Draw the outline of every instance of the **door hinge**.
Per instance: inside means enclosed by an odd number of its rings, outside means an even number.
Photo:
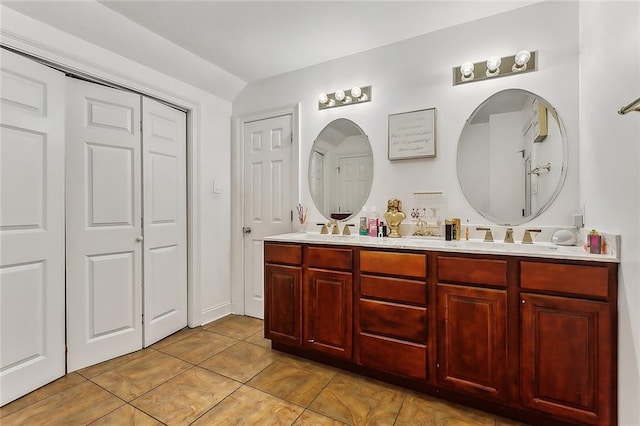
[[[144,314],[141,315],[142,319],[142,325],[144,325]]]
[[[143,130],[143,123],[141,119],[140,124],[140,131],[142,134]]]
[[[293,210],[290,210],[290,219],[292,223],[293,221]]]

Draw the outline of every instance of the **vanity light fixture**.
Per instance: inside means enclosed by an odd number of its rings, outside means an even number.
[[[491,56],[486,61],[476,62],[465,62],[461,65],[453,68],[453,85],[483,80],[534,71],[537,71],[537,52],[525,50],[521,50],[514,55],[499,57],[501,56]]]
[[[357,86],[347,90],[338,90],[333,93],[321,93],[318,97],[318,110],[341,106],[366,102],[371,101],[371,86],[365,86],[363,87]]]

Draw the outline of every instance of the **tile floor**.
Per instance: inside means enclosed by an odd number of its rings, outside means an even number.
[[[394,386],[271,350],[269,341],[264,339],[262,321],[248,317],[233,315],[195,329],[184,329],[143,350],[71,373],[5,406],[0,408],[0,422],[3,426],[20,425],[271,425],[481,425],[505,426],[518,424],[486,413],[465,408]]]

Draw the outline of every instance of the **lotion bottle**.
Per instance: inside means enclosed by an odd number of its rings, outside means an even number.
[[[368,235],[368,224],[367,207],[363,206],[360,214],[359,221],[359,235],[365,236]]]

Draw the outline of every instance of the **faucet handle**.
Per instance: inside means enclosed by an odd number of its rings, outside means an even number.
[[[348,228],[355,226],[352,224],[345,224],[343,230],[342,235],[347,236],[351,235],[350,229]]]
[[[322,226],[320,234],[328,234],[328,231],[327,224],[323,223],[317,223],[318,226]]]
[[[487,227],[477,227],[476,230],[482,231],[486,231],[484,239],[485,242],[494,242],[492,233],[491,228]]]
[[[542,231],[541,229],[527,229],[524,234],[522,242],[522,244],[533,244],[533,240],[531,234],[533,232],[538,233]]]
[[[508,227],[506,231],[505,236],[504,243],[514,243],[513,234],[513,229],[512,227]]]

